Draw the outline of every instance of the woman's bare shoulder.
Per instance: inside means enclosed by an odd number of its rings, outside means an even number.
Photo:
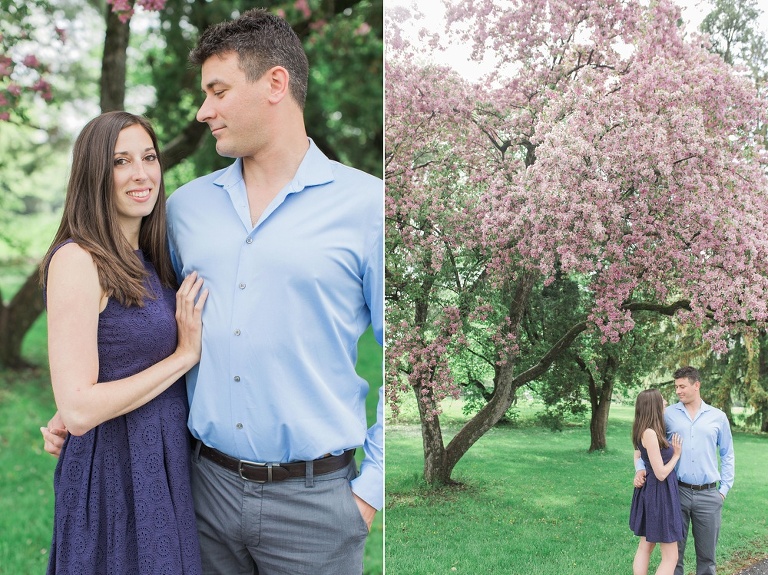
[[[49,261],[47,284],[51,286],[74,287],[88,285],[99,284],[98,273],[92,254],[79,245],[73,242],[69,242],[57,249]]]

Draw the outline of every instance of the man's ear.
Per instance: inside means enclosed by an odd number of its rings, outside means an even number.
[[[278,103],[289,94],[289,84],[290,76],[288,71],[283,66],[275,66],[267,72],[270,87],[268,99],[271,103]]]

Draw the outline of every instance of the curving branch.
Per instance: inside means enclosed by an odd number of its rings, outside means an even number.
[[[621,308],[632,312],[637,311],[651,311],[670,316],[674,315],[678,311],[682,310],[691,311],[690,300],[683,299],[667,305],[650,302],[627,302],[622,304]]]

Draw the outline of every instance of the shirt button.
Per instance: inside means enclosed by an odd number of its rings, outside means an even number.
[[[239,286],[240,289],[244,289],[246,286],[246,284],[244,283],[240,283]]]
[[[242,332],[238,329],[237,328],[234,332],[235,337],[236,336],[239,336],[241,333]]]
[[[249,244],[253,243],[253,238],[249,237],[246,239],[246,243]]]
[[[237,423],[236,426],[237,429],[243,429],[243,424],[241,423]]]
[[[241,380],[240,376],[234,376],[234,380],[235,382],[239,382]]]

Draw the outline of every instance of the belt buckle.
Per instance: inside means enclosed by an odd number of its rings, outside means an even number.
[[[254,462],[245,460],[238,460],[238,474],[243,480],[261,484],[268,483],[272,483],[272,469],[275,464],[271,463]],[[243,464],[259,467],[265,467],[267,470],[267,480],[264,481],[246,478],[243,474]]]

